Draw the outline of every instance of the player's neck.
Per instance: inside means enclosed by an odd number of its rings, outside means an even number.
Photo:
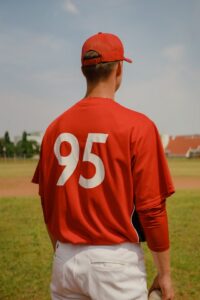
[[[88,85],[85,97],[96,97],[109,98],[115,100],[115,89],[114,84],[106,83],[108,82],[101,82],[95,85]]]

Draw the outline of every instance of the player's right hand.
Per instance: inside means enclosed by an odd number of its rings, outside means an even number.
[[[172,283],[171,276],[168,274],[160,275],[158,274],[155,278],[152,285],[149,290],[149,294],[155,289],[160,289],[162,293],[162,300],[174,300],[174,291]]]

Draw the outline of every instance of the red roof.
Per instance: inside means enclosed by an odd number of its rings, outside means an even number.
[[[183,136],[183,135],[181,136],[171,136],[169,137],[169,141],[167,147],[165,148],[165,152],[170,154],[173,155],[186,155],[187,151],[191,148],[194,149],[198,149],[196,148],[200,147],[200,135],[189,135]]]

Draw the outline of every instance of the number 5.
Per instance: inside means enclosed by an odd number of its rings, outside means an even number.
[[[58,136],[55,142],[54,147],[54,152],[58,160],[59,164],[65,167],[58,180],[57,185],[60,186],[64,185],[68,179],[73,173],[78,163],[79,155],[79,144],[77,138],[73,134],[69,133],[63,133]],[[86,178],[80,175],[79,182],[80,185],[85,188],[93,188],[97,186],[103,182],[105,175],[105,169],[103,163],[101,159],[97,154],[91,153],[92,145],[94,142],[101,143],[105,143],[109,134],[97,133],[89,133],[87,139],[84,151],[83,157],[83,161],[88,161],[94,164],[96,169],[95,175],[91,178]],[[61,156],[60,151],[60,147],[62,142],[69,142],[71,146],[71,153],[67,156]]]

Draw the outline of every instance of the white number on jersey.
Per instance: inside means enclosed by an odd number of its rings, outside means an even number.
[[[69,133],[61,133],[57,138],[54,145],[54,152],[60,166],[65,166],[58,180],[57,185],[60,186],[64,185],[69,178],[73,173],[78,163],[79,157],[79,143],[77,138],[73,134]],[[92,178],[86,178],[80,175],[79,182],[80,185],[85,188],[93,188],[99,185],[103,182],[105,175],[105,169],[101,158],[97,155],[91,152],[93,142],[100,143],[105,143],[109,134],[99,133],[89,133],[87,139],[84,151],[83,157],[83,161],[88,161],[94,164],[95,168],[96,168],[96,172]],[[66,142],[70,143],[71,147],[71,153],[66,156],[62,156],[60,152],[61,142]]]

